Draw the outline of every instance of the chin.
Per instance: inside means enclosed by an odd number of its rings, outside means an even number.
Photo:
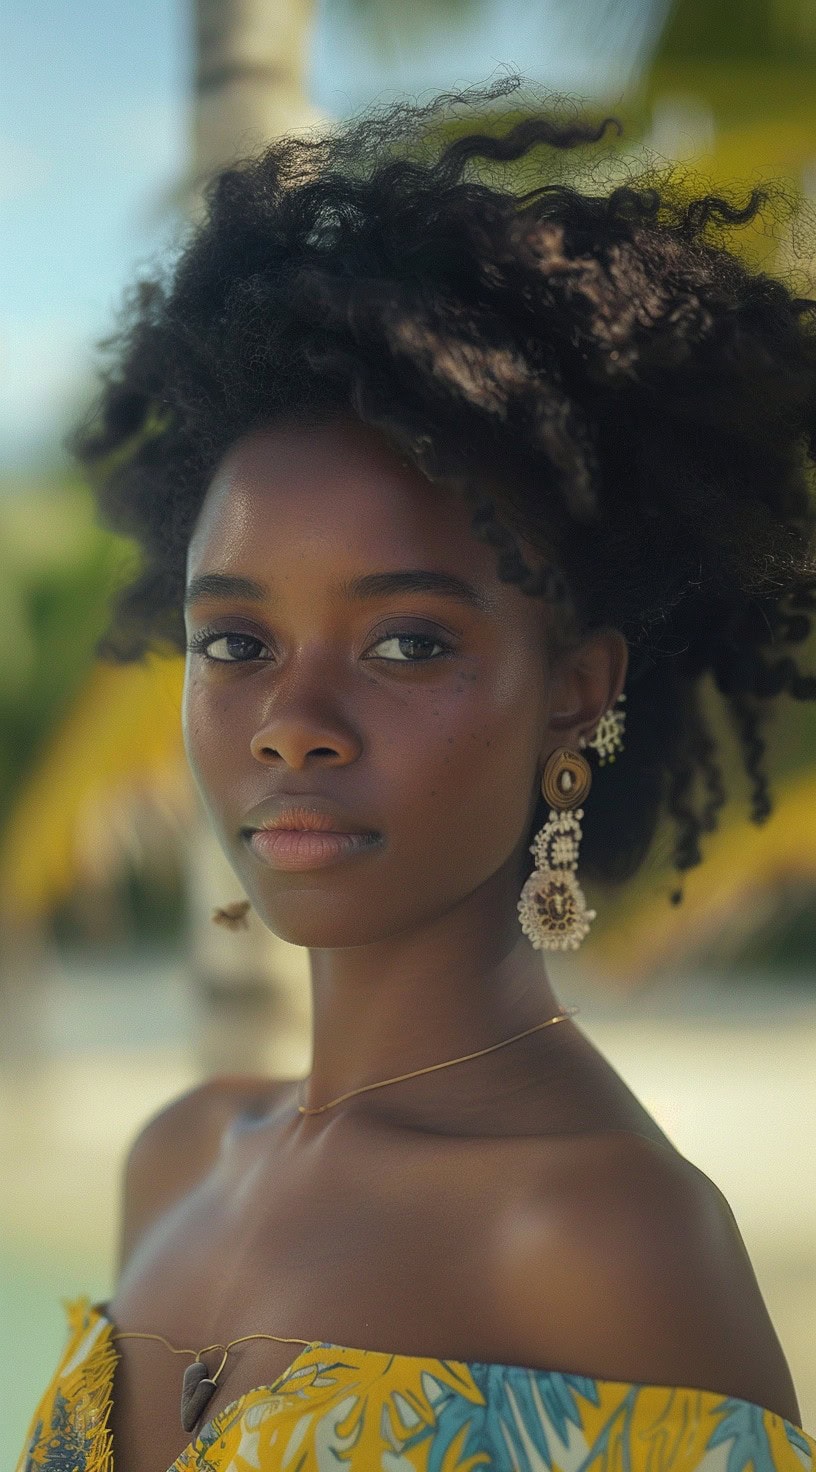
[[[392,930],[381,923],[375,928],[371,925],[370,908],[364,896],[357,904],[346,894],[326,895],[313,888],[303,887],[299,893],[276,897],[273,903],[269,898],[247,891],[253,906],[265,927],[279,939],[291,945],[311,949],[337,949],[362,946],[388,938]]]

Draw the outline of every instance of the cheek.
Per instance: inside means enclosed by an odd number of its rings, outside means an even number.
[[[235,750],[238,733],[235,729],[235,722],[238,715],[230,706],[227,689],[217,689],[212,682],[198,676],[188,662],[184,684],[182,702],[182,732],[188,763],[208,807],[217,806],[218,793],[230,779],[231,764],[225,761],[225,753]]]
[[[535,797],[533,790],[541,742],[541,705],[528,668],[519,661],[509,660],[488,680],[483,672],[464,672],[444,695],[430,705],[422,737],[401,760],[402,770],[411,773],[411,801],[424,810],[424,834],[434,833],[441,851],[456,849],[459,871],[471,858],[481,878],[504,862],[527,830]]]

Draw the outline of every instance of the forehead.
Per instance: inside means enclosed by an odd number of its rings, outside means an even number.
[[[259,564],[275,565],[276,575],[302,567],[366,565],[381,570],[403,566],[437,566],[440,570],[459,571],[498,593],[502,589],[525,597],[498,579],[495,552],[472,535],[470,508],[455,492],[432,484],[379,433],[356,420],[338,419],[314,426],[283,424],[254,430],[235,443],[220,462],[208,488],[188,549],[188,576],[206,569],[257,571]]]

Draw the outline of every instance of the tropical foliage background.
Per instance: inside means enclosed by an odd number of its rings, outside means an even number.
[[[182,951],[202,986],[252,991],[284,976],[287,947],[253,928],[223,956],[206,915],[237,890],[203,828],[184,765],[178,722],[181,661],[155,659],[142,666],[117,668],[99,663],[94,653],[111,587],[128,567],[132,550],[95,526],[90,490],[73,477],[40,473],[5,485],[0,502],[0,908],[7,970],[49,945],[118,948],[160,945]],[[616,7],[597,0],[580,12],[599,80],[590,105],[614,111],[626,125],[620,147],[626,160],[641,150],[682,163],[712,186],[742,193],[758,178],[785,179],[793,218],[816,194],[816,11],[802,0],[677,0],[672,4],[643,4],[640,50],[621,87],[619,67],[604,82],[604,59]],[[761,830],[751,826],[736,747],[711,689],[710,714],[727,754],[730,802],[705,847],[705,864],[688,875],[683,906],[668,905],[670,832],[660,832],[648,865],[623,894],[596,896],[599,919],[585,948],[587,962],[633,988],[677,964],[816,973],[816,710],[786,705],[770,737],[776,811]],[[203,179],[252,141],[312,125],[326,117],[307,95],[307,53],[316,11],[309,0],[196,0],[190,163],[164,208],[194,216]],[[442,6],[396,7],[387,0],[356,0],[357,20],[366,19],[386,54],[395,37],[407,43],[434,23]],[[768,269],[797,273],[801,286],[816,290],[812,257],[795,249],[796,232],[784,238],[759,228],[748,245]],[[475,0],[446,0],[451,24],[467,27]],[[816,643],[799,647],[803,663],[816,667]]]

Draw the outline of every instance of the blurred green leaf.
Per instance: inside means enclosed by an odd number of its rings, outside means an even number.
[[[659,64],[679,60],[718,61],[730,64],[739,59],[749,59],[765,65],[782,60],[801,61],[805,55],[816,55],[816,17],[813,6],[800,0],[702,0],[674,0],[664,27],[655,60]]]
[[[94,661],[94,647],[105,626],[109,598],[123,564],[133,556],[129,546],[95,525],[92,497],[86,488],[71,481],[38,485],[0,497],[0,564],[5,572],[0,587],[0,829],[19,789]]]

